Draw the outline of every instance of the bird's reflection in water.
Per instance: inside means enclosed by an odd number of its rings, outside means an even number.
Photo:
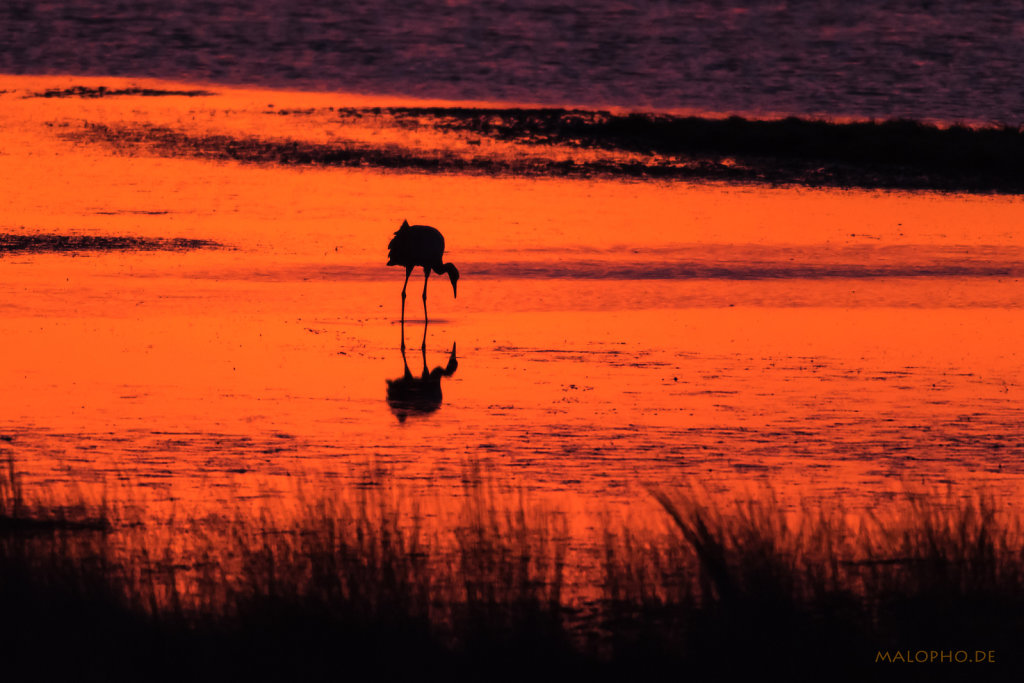
[[[454,342],[446,367],[438,366],[428,372],[425,345],[421,350],[423,366],[421,376],[415,376],[409,368],[404,347],[401,349],[404,367],[403,376],[393,380],[387,380],[387,403],[401,424],[410,416],[426,416],[437,410],[442,404],[441,379],[453,375],[459,365],[456,356],[456,347]]]

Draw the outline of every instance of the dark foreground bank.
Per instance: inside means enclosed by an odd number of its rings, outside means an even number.
[[[673,680],[737,680],[774,674],[800,680],[1020,680],[1024,667],[1019,645],[1024,629],[1024,560],[1020,511],[998,507],[982,494],[908,496],[887,512],[850,518],[839,506],[787,510],[768,493],[754,500],[727,500],[694,491],[653,491],[666,514],[665,531],[634,530],[610,520],[599,546],[599,568],[588,591],[574,584],[570,540],[559,512],[508,501],[484,478],[470,476],[458,524],[446,531],[430,531],[418,509],[385,482],[304,501],[297,515],[247,514],[147,521],[125,504],[56,499],[23,491],[12,462],[0,477],[0,644],[6,670],[45,680],[392,680],[444,676],[451,680],[655,680],[670,672]]]

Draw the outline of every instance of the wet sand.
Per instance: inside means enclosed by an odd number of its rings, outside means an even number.
[[[466,461],[487,463],[499,481],[582,510],[652,504],[644,486],[700,479],[715,488],[741,489],[762,481],[792,496],[844,496],[866,507],[906,483],[984,482],[1006,496],[1020,491],[1024,238],[1018,229],[1018,197],[586,178],[491,176],[241,163],[94,144],[63,133],[84,124],[159,125],[204,135],[243,131],[268,138],[376,135],[334,123],[319,129],[307,118],[266,115],[268,109],[410,104],[339,96],[218,89],[211,95],[166,95],[196,88],[153,81],[3,77],[0,81],[0,174],[8,188],[0,200],[0,232],[14,236],[67,235],[119,246],[0,251],[0,434],[28,477],[57,484],[130,480],[150,489],[154,501],[219,505],[289,490],[291,477],[309,472],[358,484],[370,462],[413,486],[457,496]],[[430,278],[426,369],[445,366],[455,345],[458,368],[440,380],[442,399],[437,409],[399,416],[387,400],[387,382],[405,375],[398,318],[402,271],[385,267],[387,242],[402,220],[436,225],[447,237],[447,256],[462,272],[457,300],[446,280]],[[405,360],[414,377],[423,370],[420,275],[410,280]],[[221,248],[148,250],[108,240],[125,236],[135,240],[205,240]],[[120,94],[102,97],[24,97],[47,89],[102,86]],[[387,142],[419,149],[458,143],[421,131]]]

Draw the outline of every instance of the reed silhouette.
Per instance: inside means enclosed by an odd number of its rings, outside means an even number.
[[[425,325],[429,323],[427,311],[427,286],[431,270],[440,275],[448,274],[453,288],[453,293],[457,298],[457,282],[460,274],[452,263],[441,263],[445,245],[444,238],[438,230],[430,226],[420,225],[411,226],[405,220],[388,245],[389,253],[388,266],[398,265],[406,267],[406,275],[402,291],[402,313],[401,317],[403,329],[402,342],[402,349],[405,349],[404,332],[404,312],[408,280],[414,268],[422,267],[425,275],[424,286],[422,295]],[[426,328],[421,348],[425,350]]]
[[[4,681],[28,670],[31,680],[176,681],[405,680],[442,670],[449,681],[663,680],[666,672],[685,672],[686,680],[885,681],[1024,680],[1019,641],[1024,628],[1024,515],[1011,499],[1000,501],[971,486],[913,490],[861,513],[845,508],[840,498],[808,500],[796,509],[767,491],[710,493],[701,483],[649,488],[666,517],[653,527],[630,515],[596,518],[595,537],[574,535],[563,512],[502,486],[492,475],[468,462],[459,487],[444,499],[414,495],[388,472],[373,466],[360,485],[319,484],[299,490],[287,510],[270,502],[213,515],[158,513],[135,501],[131,489],[103,499],[48,490],[43,483],[26,484],[0,447],[0,518],[17,523],[0,528],[0,642]],[[963,651],[974,663],[934,659],[915,668],[901,665],[941,652]],[[432,524],[454,503],[452,523]]]
[[[441,380],[454,374],[458,366],[455,343],[453,343],[447,365],[443,368],[438,366],[428,372],[425,346],[421,348],[423,364],[421,375],[417,377],[410,371],[406,357],[404,343],[401,349],[404,367],[404,375],[393,380],[387,380],[387,403],[401,424],[411,415],[426,415],[436,411],[442,404]]]

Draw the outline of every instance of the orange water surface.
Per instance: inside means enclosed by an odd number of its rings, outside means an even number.
[[[979,482],[1014,497],[1021,481],[1024,318],[1022,204],[1020,198],[663,182],[413,173],[382,170],[246,164],[96,145],[65,135],[85,123],[166,125],[194,133],[311,140],[354,139],[425,149],[478,149],[455,136],[339,123],[326,108],[396,102],[317,94],[222,89],[208,97],[25,98],[25,94],[69,85],[170,87],[174,84],[63,77],[1,77],[0,82],[0,233],[206,239],[225,245],[220,250],[11,253],[0,255],[0,436],[27,476],[52,483],[130,481],[150,490],[153,501],[218,506],[244,497],[282,495],[297,474],[358,483],[371,463],[410,485],[457,497],[467,462],[484,462],[498,481],[581,511],[652,505],[644,487],[695,480],[726,490],[763,482],[795,496],[844,496],[864,507],[906,483]],[[418,272],[410,282],[409,321],[399,325],[401,269],[385,267],[387,242],[404,219],[441,228],[461,277],[457,299],[443,278],[430,278],[430,325],[424,329]],[[388,381],[449,364],[454,346],[457,369],[440,378],[441,402],[399,409],[387,401]],[[316,109],[303,119],[267,114],[268,107]],[[486,154],[538,153],[495,143]]]

